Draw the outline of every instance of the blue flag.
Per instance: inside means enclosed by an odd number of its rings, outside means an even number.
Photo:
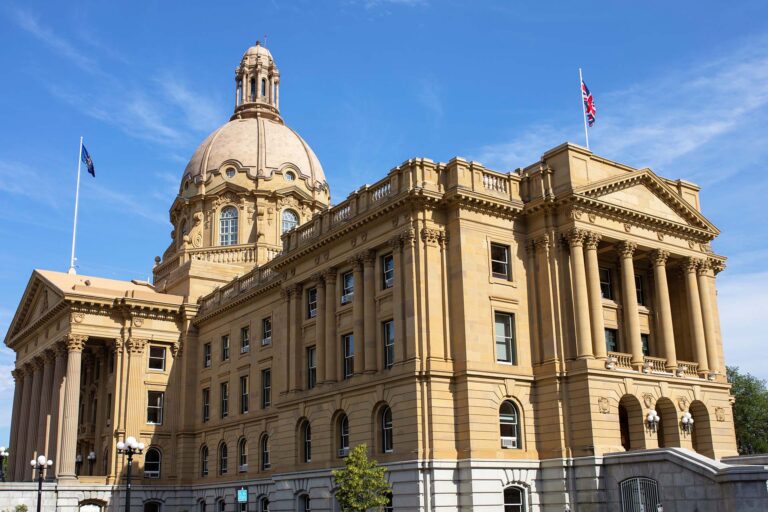
[[[93,162],[91,157],[84,145],[82,147],[82,161],[87,167],[88,173],[95,177],[95,170]]]

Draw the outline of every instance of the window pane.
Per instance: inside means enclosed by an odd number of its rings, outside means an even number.
[[[602,297],[605,299],[611,300],[613,299],[611,277],[610,269],[601,267],[600,266],[599,271],[600,284]]]
[[[394,259],[392,255],[387,255],[382,258],[382,276],[383,280],[382,287],[383,289],[387,289],[392,287],[394,283]]]
[[[393,321],[384,322],[383,326],[384,348],[384,368],[391,368],[394,363],[394,338],[395,334]]]
[[[282,232],[283,234],[289,231],[294,228],[298,225],[298,214],[292,210],[284,210],[282,216]]]
[[[606,346],[606,350],[610,352],[618,352],[619,347],[618,346],[618,335],[616,329],[610,329],[606,328],[605,331]]]
[[[509,278],[509,247],[501,244],[491,243],[491,259],[492,275],[495,277],[507,279]]]
[[[513,319],[511,314],[505,313],[495,313],[496,357],[497,361],[503,362],[516,363],[515,359],[513,333]]]
[[[165,357],[166,349],[163,347],[150,347],[149,352],[149,368],[156,370],[165,370]]]

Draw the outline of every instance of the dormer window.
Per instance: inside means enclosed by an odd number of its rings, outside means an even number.
[[[287,181],[293,181],[296,179],[296,175],[292,172],[290,171],[288,171],[284,173],[284,179]]]
[[[221,210],[220,221],[220,245],[225,246],[238,244],[238,216],[237,209],[233,206],[228,206]]]
[[[283,234],[291,230],[297,226],[299,221],[298,214],[292,210],[288,209],[283,211],[282,218],[282,232]]]

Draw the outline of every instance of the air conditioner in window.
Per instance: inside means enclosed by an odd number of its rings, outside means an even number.
[[[338,457],[345,457],[349,455],[349,448],[342,448],[338,450]]]
[[[349,303],[353,300],[354,292],[353,292],[342,295],[341,299],[341,303],[343,304],[347,304]]]
[[[160,472],[158,471],[149,471],[145,470],[143,476],[144,474],[144,478],[159,478],[160,476]]]
[[[241,354],[248,353],[250,349],[250,345],[246,345],[241,347],[240,352]]]
[[[262,339],[262,345],[267,345],[271,344],[272,338],[271,340],[271,336]]]
[[[243,464],[238,466],[239,472],[247,472],[248,468],[248,464]]]
[[[517,441],[515,437],[502,437],[501,440],[502,448],[505,449],[517,448]]]
[[[392,277],[390,277],[385,279],[385,288],[389,288],[393,287],[394,283],[394,278]]]

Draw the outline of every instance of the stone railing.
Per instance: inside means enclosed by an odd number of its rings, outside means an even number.
[[[682,373],[682,374],[694,376],[698,376],[698,363],[678,360],[677,365],[678,372]]]
[[[631,364],[631,354],[615,352],[608,352],[607,354],[609,358],[613,358],[614,362],[615,368],[629,369],[633,368]]]
[[[166,278],[172,272],[180,266],[180,257],[179,253],[175,253],[167,260],[157,264],[153,267],[154,282],[158,282]]]
[[[252,245],[235,245],[231,246],[220,246],[190,249],[185,252],[188,259],[218,263],[252,263],[256,261],[257,255],[256,248]]]
[[[242,294],[271,282],[280,277],[279,273],[275,272],[271,266],[261,266],[234,280],[224,286],[205,296],[200,299],[200,311],[205,312],[221,306],[233,300]]]
[[[666,359],[657,357],[649,356],[644,356],[644,369],[647,368],[649,373],[667,373],[666,366]]]

